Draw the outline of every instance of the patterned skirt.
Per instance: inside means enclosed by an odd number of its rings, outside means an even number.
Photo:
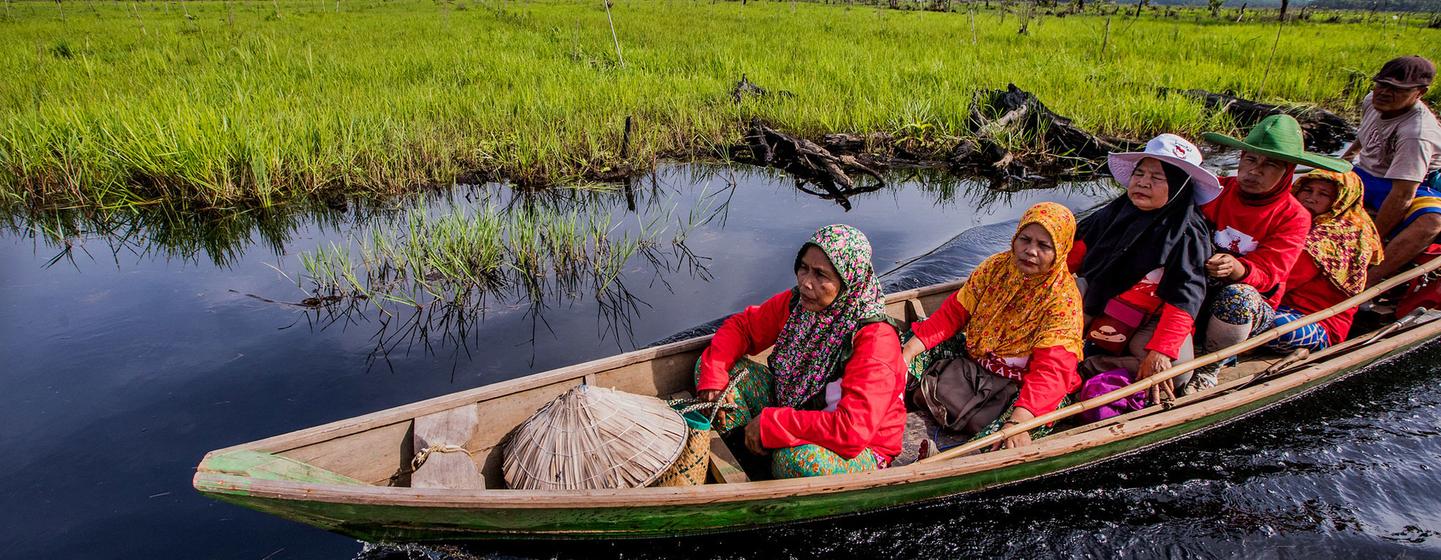
[[[1283,305],[1273,310],[1265,299],[1254,287],[1243,284],[1232,284],[1221,289],[1216,297],[1212,307],[1213,317],[1232,325],[1251,325],[1249,336],[1253,337],[1273,328],[1301,319],[1305,314]],[[1284,334],[1266,344],[1266,348],[1276,352],[1286,353],[1303,348],[1313,352],[1320,351],[1330,345],[1327,333],[1319,323],[1314,323]],[[1240,340],[1227,342],[1235,344]]]
[[[884,467],[883,461],[868,448],[852,459],[843,458],[834,452],[820,445],[809,444],[776,450],[772,454],[772,473],[775,478],[794,478],[866,471]],[[742,358],[730,369],[732,378],[742,373],[746,375],[731,388],[730,396],[739,409],[729,412],[725,421],[715,426],[716,431],[723,433],[746,425],[759,415],[763,409],[774,404],[774,376],[767,366]],[[698,381],[699,365],[698,361],[694,372]]]

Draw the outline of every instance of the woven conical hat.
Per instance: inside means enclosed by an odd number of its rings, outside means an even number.
[[[513,489],[582,489],[644,487],[673,464],[682,452],[687,435],[687,425],[680,415],[660,399],[580,384],[543,407],[516,430],[505,450],[503,467],[506,484]]]

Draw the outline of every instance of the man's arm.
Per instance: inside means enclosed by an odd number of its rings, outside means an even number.
[[[1412,203],[1419,185],[1418,181],[1392,180],[1392,189],[1378,210],[1375,223],[1379,232],[1385,237],[1404,220]]]

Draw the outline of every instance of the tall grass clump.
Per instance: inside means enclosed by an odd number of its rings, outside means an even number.
[[[488,2],[270,0],[181,3],[89,3],[82,11],[48,2],[14,3],[0,25],[0,206],[51,209],[83,207],[116,211],[161,204],[197,209],[268,207],[310,197],[393,195],[424,185],[503,178],[531,185],[613,177],[652,165],[657,158],[701,155],[737,142],[744,123],[755,117],[808,137],[831,132],[888,132],[924,140],[964,134],[972,91],[1015,83],[1087,129],[1139,139],[1164,130],[1191,135],[1218,123],[1194,101],[1155,95],[1159,87],[1257,93],[1269,65],[1263,97],[1350,110],[1357,96],[1343,93],[1355,73],[1369,73],[1394,55],[1416,53],[1436,57],[1441,31],[1386,21],[1288,21],[1272,58],[1276,23],[1147,13],[1133,18],[1092,11],[1060,17],[1037,15],[1019,35],[1012,8],[944,13],[811,3],[650,1],[612,4],[614,39],[603,3],[575,0]],[[766,88],[791,94],[734,100],[729,91],[742,74]],[[635,119],[628,146],[621,145],[626,117]],[[616,43],[624,48],[625,66],[617,61]],[[1103,37],[1105,17],[1115,20]]]

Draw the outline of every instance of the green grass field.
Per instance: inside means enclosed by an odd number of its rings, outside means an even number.
[[[1020,16],[998,10],[943,13],[793,2],[629,1],[614,5],[613,14],[625,65],[620,67],[602,3],[558,0],[466,2],[343,0],[336,2],[6,2],[0,25],[0,200],[9,207],[121,209],[145,204],[210,209],[263,207],[311,198],[388,195],[477,176],[538,184],[568,183],[649,166],[656,158],[701,156],[739,139],[741,124],[756,116],[807,136],[839,131],[962,137],[971,91],[1015,83],[1090,130],[1140,138],[1163,130],[1190,133],[1225,124],[1190,100],[1156,97],[1157,87],[1199,88],[1349,109],[1359,97],[1342,91],[1394,55],[1417,53],[1437,58],[1441,32],[1385,17],[1371,23],[1290,22],[1271,57],[1276,22],[1222,22],[1196,10],[1170,19],[1152,10],[1137,20],[1122,6],[1105,37],[1106,15],[1039,16],[1019,35]],[[760,86],[794,94],[733,102],[728,92],[743,73]],[[623,121],[636,119],[627,161],[620,158]]]

